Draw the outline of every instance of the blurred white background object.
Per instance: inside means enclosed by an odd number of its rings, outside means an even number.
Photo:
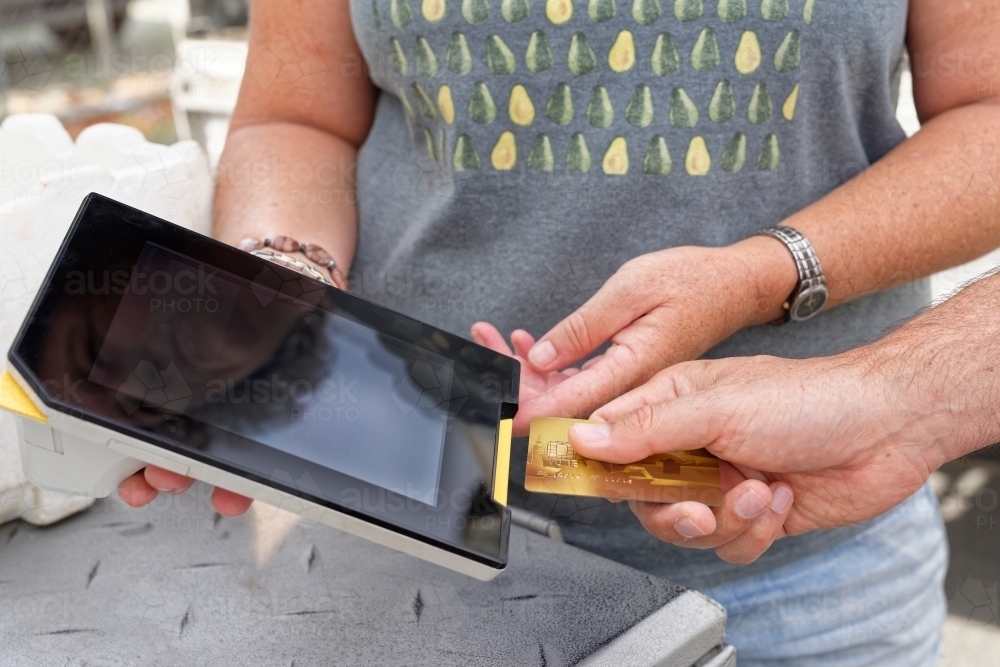
[[[29,114],[9,117],[0,125],[0,315],[0,349],[7,351],[83,198],[90,192],[97,192],[203,234],[210,233],[213,187],[208,161],[199,146],[191,140],[167,146],[148,142],[136,128],[102,123],[83,130],[75,143],[54,115]],[[92,501],[41,491],[27,482],[21,472],[20,453],[12,415],[0,411],[0,523],[19,517],[43,526],[89,506]]]

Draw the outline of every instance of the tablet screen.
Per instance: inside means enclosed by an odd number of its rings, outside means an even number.
[[[454,363],[388,335],[378,333],[339,315],[317,310],[307,294],[285,295],[263,281],[251,282],[147,241],[139,257],[88,379],[114,391],[126,412],[148,411],[186,416],[431,505],[436,505]]]

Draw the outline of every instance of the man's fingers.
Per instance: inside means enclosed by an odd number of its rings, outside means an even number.
[[[185,492],[191,487],[195,480],[155,466],[150,465],[145,468],[144,473],[145,480],[150,486],[158,491],[170,494],[179,494]]]
[[[119,497],[129,506],[135,508],[140,508],[150,503],[157,496],[158,491],[150,485],[145,479],[143,471],[140,470],[126,479],[119,485],[118,490]]]
[[[471,328],[471,334],[473,341],[496,352],[509,356],[514,356],[513,352],[501,333],[491,324],[484,322],[477,322]]]
[[[221,488],[216,487],[213,491],[211,498],[212,504],[221,515],[226,516],[236,516],[245,513],[252,503],[252,499],[234,493]]]
[[[755,519],[749,527],[734,539],[717,547],[716,551],[720,558],[731,563],[749,563],[754,561],[769,548],[775,540],[785,535],[784,522],[793,504],[793,493],[788,485],[777,482],[770,486],[772,499],[770,508]]]
[[[692,548],[714,548],[735,540],[751,527],[757,518],[767,511],[772,499],[772,493],[767,485],[756,480],[747,480],[730,490],[725,496],[722,505],[711,509],[697,502],[685,502],[673,504],[645,503],[633,503],[633,510],[649,532],[661,540]],[[704,513],[709,510],[714,517],[714,529]]]
[[[612,463],[630,463],[657,453],[704,448],[714,443],[719,424],[709,405],[697,397],[684,397],[667,402],[646,404],[623,415],[611,422],[573,425],[569,430],[570,444],[584,457]],[[583,373],[567,382],[583,377]]]

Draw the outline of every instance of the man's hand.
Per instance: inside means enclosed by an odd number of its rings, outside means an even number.
[[[679,247],[644,255],[625,263],[592,298],[536,342],[523,330],[513,335],[517,356],[522,360],[523,388],[528,390],[521,399],[514,427],[515,435],[526,434],[531,418],[538,416],[581,417],[646,381],[658,371],[680,362],[694,359],[741,328],[778,318],[782,303],[794,287],[798,275],[790,254],[781,243],[771,238],[756,237],[725,248]],[[476,323],[472,336],[497,351],[510,353],[494,342],[500,335],[488,324]],[[608,342],[612,343],[604,353],[588,361],[578,374],[572,366]]]
[[[920,403],[921,392],[904,391],[892,371],[894,366],[863,350],[835,357],[801,360],[758,357],[684,363],[661,372],[645,385],[615,400],[591,415],[607,424],[574,426],[570,431],[571,445],[584,456],[614,463],[632,462],[658,452],[704,448],[723,459],[724,504],[714,509],[693,501],[674,504],[632,503],[632,509],[649,532],[664,541],[695,548],[715,548],[720,557],[731,562],[752,562],[779,537],[857,523],[881,514],[913,494],[945,459],[937,445],[949,436],[952,428],[952,414]],[[741,509],[758,507],[765,498],[770,506],[748,519]]]

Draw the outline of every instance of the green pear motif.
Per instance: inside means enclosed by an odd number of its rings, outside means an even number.
[[[723,170],[728,173],[734,173],[738,172],[743,168],[746,158],[746,136],[742,133],[737,133],[728,144],[723,154],[721,161],[721,165]]]
[[[768,21],[781,21],[786,17],[789,11],[789,0],[761,0],[761,14],[764,19]]]
[[[587,40],[584,34],[579,32],[572,35],[568,56],[568,67],[573,74],[579,76],[588,73],[593,70],[596,65],[596,57]]]
[[[412,11],[409,0],[390,0],[390,16],[393,24],[398,28],[402,29],[409,25],[412,20]]]
[[[735,115],[735,100],[729,80],[722,80],[717,85],[710,102],[709,107],[709,116],[713,122],[720,123],[730,120]]]
[[[469,103],[468,112],[470,117],[474,122],[482,124],[487,124],[492,122],[496,115],[496,106],[491,94],[486,84],[480,81],[475,83]]]
[[[559,125],[566,125],[573,119],[574,111],[570,86],[565,83],[559,83],[547,103],[546,108],[546,115],[553,122]]]
[[[536,137],[529,153],[528,160],[528,165],[529,169],[552,172],[554,165],[554,161],[552,149],[549,138],[545,134],[541,134]]]
[[[799,31],[793,28],[784,38],[776,52],[774,58],[774,67],[779,72],[785,72],[790,71],[798,67],[800,60],[800,48]]]
[[[672,162],[666,141],[661,135],[655,135],[651,140],[643,161],[643,169],[646,174],[667,175],[672,171]]]
[[[448,159],[444,129],[439,129],[437,136],[436,149],[439,163],[446,168],[448,167]]]
[[[536,73],[544,71],[550,68],[553,63],[554,57],[545,34],[540,30],[535,30],[530,36],[528,45],[525,56],[525,63],[529,70]]]
[[[487,57],[487,65],[491,72],[500,75],[504,75],[512,73],[515,68],[515,58],[513,53],[498,35],[490,35],[487,39],[486,47]]]
[[[757,169],[763,171],[775,170],[779,164],[780,154],[777,137],[774,133],[769,133],[765,139],[757,159]]]
[[[596,86],[593,90],[587,107],[586,114],[589,123],[594,127],[603,128],[608,126],[613,122],[614,116],[614,111],[607,90],[602,86]]]
[[[577,132],[572,135],[566,159],[567,169],[572,172],[584,173],[588,172],[591,166],[591,156],[585,139],[582,133]]]
[[[625,116],[628,123],[636,127],[645,128],[652,122],[654,114],[654,109],[650,87],[644,83],[637,86],[626,107]]]
[[[408,72],[408,65],[407,60],[400,43],[396,38],[390,38],[390,44],[389,63],[392,69],[400,76],[406,76]]]
[[[692,66],[698,71],[708,71],[718,66],[720,58],[720,53],[718,43],[714,31],[706,27],[700,33],[692,50],[691,59]]]
[[[719,0],[717,11],[719,18],[724,22],[730,23],[740,21],[746,16],[747,10],[747,5],[746,0]]]
[[[457,31],[452,33],[445,59],[448,69],[456,74],[463,75],[470,71],[473,63],[471,53],[465,36],[460,32]]]
[[[426,77],[432,77],[436,75],[438,66],[436,57],[428,41],[423,37],[418,37],[416,41],[416,68],[419,75]]]
[[[689,128],[693,127],[697,124],[699,115],[697,108],[685,91],[682,88],[678,87],[672,90],[669,114],[669,120],[672,126],[676,128]]]
[[[680,67],[680,58],[670,33],[660,33],[656,39],[651,59],[651,67],[655,74],[662,76],[675,72]]]
[[[766,83],[761,82],[756,85],[752,94],[748,108],[748,117],[751,123],[756,124],[760,124],[769,118],[772,112],[772,104]]]
[[[433,119],[436,115],[436,108],[430,97],[417,82],[412,85],[417,102],[417,106],[423,116],[428,119]]]
[[[662,14],[662,8],[660,0],[633,0],[632,13],[634,20],[641,25],[647,25],[652,23],[659,19]]]
[[[456,171],[461,171],[478,170],[481,166],[480,158],[471,138],[466,134],[462,134],[457,138],[453,156],[453,166]]]
[[[511,23],[520,22],[528,17],[530,9],[528,0],[502,0],[501,7],[501,14],[506,21]]]
[[[597,22],[603,22],[609,20],[615,16],[617,8],[616,0],[589,0],[588,5],[588,14],[592,21]]]
[[[690,21],[700,18],[703,12],[703,0],[675,0],[673,9],[675,17],[681,21]]]
[[[428,129],[424,128],[422,131],[426,150],[429,157],[434,161],[438,161],[435,143],[432,134]]]
[[[379,7],[378,0],[372,0],[374,22],[377,29],[382,27],[382,16],[381,11]]]
[[[486,20],[489,15],[489,4],[488,0],[462,0],[462,6],[461,11],[464,18],[468,23],[473,24],[479,23]]]
[[[404,91],[401,89],[397,92],[407,116],[412,120],[416,119],[415,118],[415,114],[411,105]]]
[[[807,0],[803,8],[803,19],[806,24],[811,25],[813,21],[814,16],[815,0]]]

